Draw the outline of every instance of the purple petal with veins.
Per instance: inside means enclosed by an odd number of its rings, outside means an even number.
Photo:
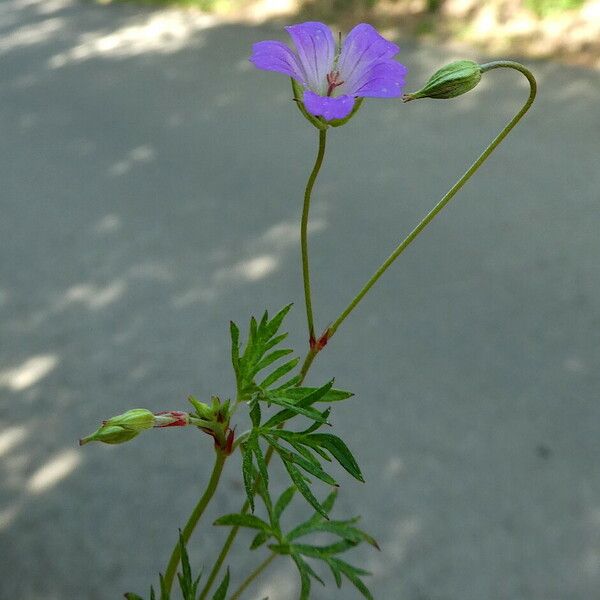
[[[264,41],[253,44],[253,52],[250,61],[259,69],[279,72],[287,75],[306,85],[301,67],[299,65],[297,56],[283,43],[278,41]]]
[[[332,71],[335,55],[335,43],[330,29],[322,23],[313,22],[306,23],[285,27],[293,41],[298,55],[299,61],[304,73],[307,86],[315,92],[325,94],[327,87],[326,80],[327,74]]]

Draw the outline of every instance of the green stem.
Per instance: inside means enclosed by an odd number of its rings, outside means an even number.
[[[310,280],[309,268],[308,245],[308,222],[309,212],[312,190],[316,179],[322,165],[326,146],[326,130],[319,130],[319,143],[317,157],[305,189],[301,225],[301,247],[303,280],[309,339],[313,343],[315,339]]]
[[[217,449],[215,462],[210,479],[204,492],[189,518],[181,534],[185,545],[188,542],[196,526],[206,507],[212,498],[216,490],[223,468],[227,455],[223,452]],[[179,541],[175,546],[173,550],[164,575],[164,585],[167,592],[170,592],[181,556]]]
[[[272,561],[276,558],[277,554],[273,552],[245,579],[236,591],[231,597],[230,600],[238,600],[241,596],[241,595],[248,587],[269,565]]]
[[[341,324],[395,260],[418,236],[437,215],[450,201],[479,168],[489,156],[515,126],[529,109],[535,99],[537,88],[536,80],[531,72],[521,64],[510,61],[495,61],[481,66],[483,72],[497,68],[509,68],[517,70],[528,79],[530,86],[530,94],[523,107],[504,128],[464,174],[426,216],[396,248],[392,253],[382,264],[345,309],[329,328],[329,337],[333,336]]]

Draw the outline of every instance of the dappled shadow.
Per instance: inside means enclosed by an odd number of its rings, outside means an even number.
[[[108,598],[130,588],[142,592],[163,565],[168,547],[205,478],[210,444],[191,432],[158,431],[122,448],[76,447],[76,439],[94,429],[100,419],[132,407],[183,408],[186,394],[232,393],[226,322],[297,301],[289,323],[296,348],[304,344],[297,236],[301,191],[315,151],[314,134],[293,107],[286,79],[250,70],[247,58],[252,42],[282,33],[128,5],[104,7],[60,1],[11,0],[0,6],[0,123],[2,127],[0,309],[0,533],[3,551],[0,596],[36,598]],[[587,600],[598,582],[598,530],[589,525],[600,502],[597,457],[598,344],[591,334],[600,325],[597,196],[598,77],[541,62],[535,66],[542,92],[534,111],[444,216],[381,284],[315,366],[315,379],[332,377],[358,395],[337,413],[336,424],[350,439],[370,483],[366,487],[346,483],[339,502],[341,514],[362,514],[386,552],[360,558],[374,572],[373,587],[379,597],[473,599],[566,597]],[[490,139],[527,95],[516,74],[494,72],[479,91],[453,103],[368,102],[353,123],[331,135],[327,163],[316,187],[311,236],[317,318],[322,327],[340,310],[370,272]],[[400,59],[411,68],[409,88],[415,88],[449,58],[436,49],[405,42]],[[285,600],[296,584],[278,564],[261,589],[274,600]],[[236,509],[241,494],[233,466],[219,495],[219,512]],[[194,556],[208,557],[220,540],[215,532],[193,543]],[[241,545],[235,560],[246,567],[254,560]],[[319,590],[319,598],[341,597]]]

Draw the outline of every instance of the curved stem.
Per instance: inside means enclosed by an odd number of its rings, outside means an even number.
[[[246,578],[231,597],[230,600],[238,600],[241,596],[241,595],[248,587],[269,565],[272,561],[276,558],[277,554],[273,552]]]
[[[377,281],[396,259],[418,236],[436,216],[450,201],[471,177],[520,120],[529,109],[535,99],[537,88],[536,80],[531,72],[521,64],[510,61],[495,61],[481,66],[483,72],[497,68],[509,68],[517,70],[528,79],[530,86],[530,94],[524,105],[477,159],[438,203],[398,246],[382,264],[354,298],[329,328],[329,337],[333,336],[338,328]]]
[[[326,144],[326,130],[319,130],[319,145],[316,160],[311,173],[308,179],[304,195],[304,199],[301,224],[301,247],[303,280],[309,339],[313,343],[315,339],[310,280],[308,250],[308,221],[311,195],[314,184],[323,162]]]
[[[185,545],[188,542],[200,518],[215,492],[227,457],[225,453],[217,449],[215,462],[210,479],[204,492],[189,518],[181,534]],[[173,550],[164,575],[164,585],[167,592],[170,592],[176,572],[181,556],[180,545],[178,541]]]

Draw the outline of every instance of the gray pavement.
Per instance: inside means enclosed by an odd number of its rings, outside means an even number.
[[[295,348],[305,343],[296,228],[303,185],[314,156],[316,135],[291,104],[286,78],[253,71],[246,62],[252,42],[281,35],[280,29],[215,23],[132,6],[102,6],[58,0],[4,0],[0,14],[0,598],[15,600],[115,599],[128,590],[144,593],[164,565],[175,537],[210,471],[211,443],[193,431],[155,431],[121,447],[75,445],[103,418],[134,407],[184,409],[186,395],[232,394],[226,323],[296,301],[288,323]],[[361,486],[342,474],[338,515],[363,514],[363,524],[382,544],[381,554],[358,548],[353,559],[373,571],[371,586],[378,600],[592,600],[600,597],[600,354],[599,73],[539,62],[530,64],[540,80],[540,97],[533,111],[449,208],[413,246],[342,328],[316,364],[310,380],[319,384],[331,376],[357,396],[335,412],[335,427],[352,445],[368,482]],[[523,101],[527,90],[515,73],[494,72],[477,92],[452,103],[369,101],[350,125],[332,132],[326,164],[315,191],[311,241],[317,318],[321,326],[334,317],[391,248],[440,196]],[[457,56],[441,49],[404,42],[401,60],[410,68],[409,89],[415,89],[438,66]],[[247,599],[294,599],[298,578],[283,560],[275,563]],[[238,507],[242,495],[238,465],[232,460],[217,495],[218,505],[205,521]],[[208,563],[225,532],[204,527],[189,548],[195,564]],[[244,537],[229,561],[237,581],[257,562]],[[354,589],[315,588],[315,599],[358,598]]]

